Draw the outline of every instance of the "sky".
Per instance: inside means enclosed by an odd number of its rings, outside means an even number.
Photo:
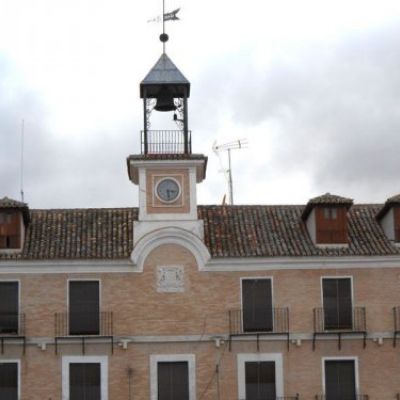
[[[247,148],[231,151],[235,204],[305,204],[310,198],[328,192],[352,198],[358,203],[382,203],[389,197],[400,192],[400,45],[400,2],[396,0],[250,0],[244,1],[220,0],[166,0],[166,12],[180,7],[180,21],[167,23],[167,53],[191,83],[189,115],[193,151],[209,156],[206,181],[198,185],[198,203],[203,204],[220,204],[228,189],[226,177],[227,153],[214,154],[213,143],[222,144],[244,138],[250,143]],[[0,195],[18,199],[23,185],[25,202],[32,208],[130,207],[139,205],[137,189],[127,178],[126,156],[140,152],[140,131],[143,127],[142,104],[139,94],[139,83],[161,55],[161,24],[147,22],[162,13],[161,0],[0,0]],[[21,141],[22,119],[24,123],[24,156],[21,164]]]

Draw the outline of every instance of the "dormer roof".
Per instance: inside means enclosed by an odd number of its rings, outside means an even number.
[[[163,85],[173,85],[177,86],[178,92],[183,88],[186,88],[187,92],[186,94],[188,98],[190,94],[190,83],[182,73],[165,53],[163,53],[157,62],[142,81],[140,85],[140,95],[142,99],[144,96],[144,88],[147,87],[147,97],[153,97],[152,88],[157,90],[157,94],[160,86]],[[183,98],[183,92],[182,95]]]
[[[0,201],[0,212],[3,208],[3,210],[20,210],[22,213],[25,225],[29,224],[30,218],[29,208],[26,203],[11,199],[7,197],[3,197]]]
[[[353,205],[353,199],[348,198],[328,193],[323,194],[323,195],[315,197],[309,200],[302,214],[302,219],[305,220],[315,206],[329,206],[344,207],[348,209]]]
[[[397,194],[387,199],[385,203],[381,209],[379,211],[376,216],[377,219],[379,220],[383,218],[389,210],[391,208],[394,206],[400,206],[400,194]]]

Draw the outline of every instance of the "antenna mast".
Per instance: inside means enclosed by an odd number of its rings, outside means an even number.
[[[227,151],[228,155],[228,169],[222,169],[227,175],[229,190],[229,201],[230,205],[234,205],[233,190],[232,165],[231,156],[231,150],[246,148],[248,145],[248,140],[245,138],[219,145],[218,146],[215,142],[212,148],[216,155],[220,158],[220,151]]]
[[[20,187],[21,201],[24,202],[24,188],[23,190],[24,184],[24,119],[22,119],[21,124],[21,145],[20,172]]]

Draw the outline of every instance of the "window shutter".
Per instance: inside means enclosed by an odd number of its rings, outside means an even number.
[[[326,400],[356,400],[355,374],[354,361],[350,360],[337,360],[333,361],[325,361],[325,380]]]
[[[324,325],[325,329],[352,329],[352,310],[351,287],[351,280],[347,278],[332,279],[323,279],[323,297],[324,319]]]
[[[96,335],[100,333],[100,324],[99,315],[100,311],[99,304],[99,282],[95,281],[71,281],[69,287],[69,322],[70,334],[83,335]]]
[[[275,400],[276,396],[275,373],[275,362],[245,362],[245,374],[246,396],[246,400]]]
[[[5,400],[18,400],[18,363],[0,363],[0,399]]]
[[[242,291],[243,313],[243,328],[245,332],[267,331],[271,331],[273,328],[272,292],[271,279],[247,279],[242,281]]]
[[[5,334],[18,334],[18,316],[19,312],[18,289],[18,282],[0,282],[0,333]]]
[[[188,362],[158,362],[158,400],[189,400]]]
[[[69,400],[101,400],[101,386],[100,363],[71,363],[69,367],[70,381],[70,393]]]

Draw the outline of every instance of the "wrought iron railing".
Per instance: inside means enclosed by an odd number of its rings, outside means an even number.
[[[21,313],[0,313],[0,336],[25,336],[25,314]]]
[[[248,399],[238,399],[241,400],[299,400],[300,398],[298,394],[294,395],[296,396],[292,396],[268,397],[260,397],[254,398],[252,397]]]
[[[146,131],[141,131],[141,154],[191,154],[191,131],[177,130],[148,130]]]
[[[289,309],[285,306],[280,308],[272,308],[268,314],[266,324],[260,323],[250,327],[244,323],[244,319],[246,316],[242,309],[229,310],[229,325],[230,335],[238,335],[256,333],[281,333],[285,334],[289,332]]]
[[[72,313],[65,312],[63,313],[55,313],[55,337],[74,336],[113,336],[113,312],[101,312],[97,314],[93,313]],[[87,321],[91,321],[88,325]]]
[[[369,400],[369,396],[364,394],[359,394],[354,396],[346,397],[340,397],[338,398],[334,396],[326,395],[317,395],[315,396],[315,400]]]
[[[313,310],[314,324],[314,332],[333,332],[337,331],[352,332],[366,332],[366,311],[365,307],[353,307],[351,310],[351,315],[346,315],[346,317],[337,316],[337,309],[321,308],[316,308]]]

